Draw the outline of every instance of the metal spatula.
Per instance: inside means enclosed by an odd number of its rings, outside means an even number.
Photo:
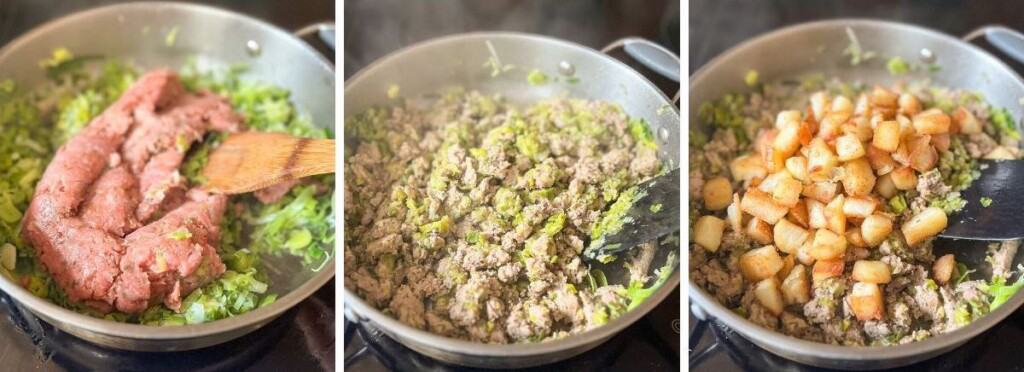
[[[582,254],[587,261],[598,261],[602,257],[613,256],[643,243],[680,230],[679,202],[680,194],[680,172],[678,168],[660,176],[653,178],[638,185],[638,190],[645,194],[636,200],[628,211],[622,227],[618,232],[603,235],[603,239],[592,241]]]
[[[1024,183],[1024,160],[1002,160],[1000,161],[982,161],[988,167],[982,170],[980,178],[974,181],[970,187],[961,191],[961,195],[967,202],[966,206],[959,212],[949,217],[947,228],[939,234],[940,237],[958,239],[998,241],[1024,238],[1024,194],[1020,188]],[[984,197],[992,200],[986,208],[980,201]]]
[[[244,132],[231,135],[212,152],[202,172],[207,181],[204,189],[227,194],[236,194],[254,191],[282,182],[320,174],[335,172],[335,140],[300,138],[278,133],[252,132]]]

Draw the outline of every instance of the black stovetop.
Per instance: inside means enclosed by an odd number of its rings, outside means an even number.
[[[174,353],[145,353],[120,351],[94,345],[58,330],[19,307],[13,299],[0,291],[0,317],[7,319],[0,320],[0,371],[175,371],[333,371],[335,364],[335,315],[334,286],[332,281],[309,298],[266,326],[250,334],[230,342],[199,350]],[[208,4],[238,11],[263,19],[290,30],[312,23],[334,20],[334,0],[223,0],[203,2]],[[56,17],[87,8],[124,1],[98,0],[0,0],[0,46],[34,27]]]
[[[920,25],[957,36],[961,36],[978,27],[989,24],[1001,24],[1024,31],[1024,13],[1018,1],[1007,0],[985,1],[956,1],[952,0],[912,1],[855,0],[831,1],[770,0],[762,1],[724,0],[692,0],[689,7],[690,57],[690,74],[694,72],[714,57],[741,42],[765,32],[796,23],[832,18],[871,18],[899,21]],[[689,316],[689,365],[691,370],[723,372],[742,371],[817,371],[823,370],[792,362],[763,350],[719,323],[700,322],[691,312]],[[1024,314],[1018,311],[999,324],[955,350],[932,359],[903,368],[909,371],[1024,371],[1019,345],[1024,345]],[[1022,65],[1010,63],[1020,74]]]
[[[597,49],[621,37],[640,36],[656,41],[674,51],[679,51],[679,2],[675,0],[645,0],[640,7],[635,0],[567,0],[551,1],[523,0],[448,0],[426,1],[374,0],[347,0],[344,6],[345,19],[344,68],[346,78],[388,53],[417,42],[449,34],[485,30],[498,30],[536,33],[569,40]],[[680,367],[680,292],[677,288],[672,294],[646,316],[597,348],[565,361],[532,369],[538,371],[678,371]],[[345,323],[345,366],[347,370],[363,372],[391,371],[458,371],[470,369],[445,364],[412,351],[370,327]],[[671,96],[678,88],[678,83],[669,83],[658,77],[650,78]]]

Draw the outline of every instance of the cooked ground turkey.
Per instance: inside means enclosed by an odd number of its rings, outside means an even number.
[[[123,96],[59,149],[40,180],[24,219],[23,236],[35,248],[42,263],[73,303],[83,303],[103,312],[116,310],[127,313],[139,313],[151,305],[161,303],[177,311],[183,297],[196,288],[220,276],[226,269],[216,252],[220,222],[228,197],[187,188],[186,182],[178,171],[189,144],[198,140],[209,130],[235,132],[242,128],[241,119],[223,97],[208,93],[188,94],[174,73],[168,70],[155,70],[141,77]]]
[[[520,111],[498,98],[472,93],[447,95],[433,105],[410,103],[388,109],[375,109],[347,121],[345,130],[361,140],[346,156],[345,199],[346,240],[344,265],[345,285],[372,304],[407,324],[446,336],[491,343],[537,341],[597,327],[627,309],[625,290],[620,284],[591,287],[588,278],[589,267],[579,257],[601,212],[623,191],[662,170],[653,146],[635,138],[635,123],[612,104],[564,99],[545,101]],[[650,256],[639,251],[635,264],[649,266]]]

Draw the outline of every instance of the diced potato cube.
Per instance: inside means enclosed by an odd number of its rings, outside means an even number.
[[[813,229],[820,229],[828,227],[828,221],[825,214],[825,204],[819,201],[812,199],[804,199],[807,206],[809,227]]]
[[[925,172],[932,169],[937,165],[938,159],[938,154],[934,147],[930,144],[930,136],[915,136],[907,141],[907,145],[909,150],[909,166],[919,172]]]
[[[769,245],[760,248],[752,249],[740,256],[739,263],[740,270],[747,280],[755,282],[774,276],[784,265],[783,261],[774,246]]]
[[[792,178],[787,178],[779,181],[778,185],[772,192],[772,197],[777,204],[790,208],[794,207],[799,200],[802,192],[803,186],[800,181]]]
[[[840,95],[833,99],[830,112],[836,114],[841,114],[849,117],[853,115],[854,109],[853,102],[847,98]]]
[[[844,237],[826,229],[820,229],[815,232],[811,249],[809,253],[816,260],[822,260],[841,259],[846,251],[847,243]]]
[[[982,124],[969,110],[962,106],[961,106],[953,111],[953,119],[960,132],[966,134],[978,134],[982,132]]]
[[[891,269],[889,265],[881,261],[863,260],[859,260],[855,262],[852,273],[852,278],[857,281],[861,282],[879,284],[885,284],[891,282]]]
[[[763,178],[767,175],[768,172],[763,160],[760,157],[749,154],[741,155],[730,162],[730,172],[734,180],[748,182],[754,179]]]
[[[789,211],[786,207],[776,204],[771,196],[764,192],[755,188],[750,188],[742,198],[740,206],[742,211],[759,218],[769,224],[774,224],[785,215]]]
[[[951,139],[950,134],[939,134],[931,135],[931,139],[930,143],[934,148],[940,152],[948,151],[951,145]]]
[[[852,134],[860,141],[866,143],[872,140],[874,130],[871,126],[869,119],[865,117],[855,117],[841,126],[843,134]]]
[[[813,283],[818,283],[825,279],[841,276],[845,267],[845,262],[841,259],[821,260],[814,262],[812,270],[812,277]]]
[[[875,130],[872,140],[872,145],[878,149],[888,152],[895,152],[898,148],[900,143],[901,133],[899,123],[895,121],[883,121],[878,124]]]
[[[867,95],[862,92],[856,99],[854,103],[854,115],[866,117],[870,117],[872,113],[871,112],[870,101]]]
[[[734,193],[732,197],[732,202],[727,208],[727,220],[732,230],[738,232],[742,231],[742,213],[740,209],[740,199],[738,194]]]
[[[854,134],[845,134],[838,137],[835,143],[837,157],[841,161],[847,161],[859,158],[866,154],[864,147],[858,137]]]
[[[908,245],[913,246],[941,232],[947,225],[947,217],[941,208],[934,207],[928,207],[913,217],[902,226],[901,229]]]
[[[716,252],[720,245],[726,222],[714,216],[709,215],[700,217],[694,226],[694,242],[711,252]]]
[[[780,281],[784,280],[788,276],[790,272],[796,264],[795,255],[787,255],[783,257],[783,266],[781,270],[776,273],[776,278]]]
[[[1002,146],[999,146],[994,149],[984,156],[984,159],[997,160],[1012,160],[1016,158],[1011,151]]]
[[[777,172],[785,170],[785,161],[789,155],[781,151],[777,150],[773,148],[769,148],[764,159],[765,165],[768,171],[771,173]]]
[[[836,138],[843,133],[843,126],[846,122],[846,117],[840,114],[827,114],[823,120],[819,124],[818,130],[816,134],[818,138],[829,142]]]
[[[779,185],[781,181],[788,179],[792,179],[792,176],[788,172],[783,170],[778,172],[772,173],[765,177],[757,187],[760,190],[766,193],[771,194]]]
[[[848,217],[865,218],[873,214],[878,204],[877,200],[872,197],[863,196],[847,197],[843,205],[843,213]]]
[[[869,247],[867,243],[864,239],[860,229],[860,227],[853,227],[848,229],[845,235],[847,242],[851,245],[858,248],[867,248]]]
[[[940,257],[934,262],[932,270],[933,277],[938,284],[947,284],[952,277],[956,264],[955,258],[953,254],[947,254]]]
[[[772,314],[776,316],[780,315],[783,310],[784,304],[777,277],[770,277],[762,280],[755,285],[754,290],[754,294],[759,303],[763,306]]]
[[[821,181],[808,184],[803,186],[802,195],[814,200],[826,203],[832,200],[838,192],[838,183],[827,181]]]
[[[731,197],[733,193],[732,185],[728,179],[724,177],[718,176],[707,181],[704,185],[702,191],[705,208],[712,211],[717,211],[726,208],[732,202]]]
[[[810,140],[811,136],[809,126],[801,124],[787,126],[781,129],[775,139],[773,145],[774,150],[780,153],[783,157],[787,158],[795,153],[802,143]]]
[[[843,195],[839,195],[825,206],[824,212],[827,228],[837,234],[841,235],[845,234],[847,221],[846,215],[843,212],[846,199]]]
[[[799,226],[805,228],[809,227],[809,217],[805,200],[801,199],[797,203],[794,207],[790,208],[787,214],[787,218],[792,222]]]
[[[812,246],[812,239],[808,238],[804,243],[798,250],[797,254],[795,255],[798,262],[802,263],[801,264],[810,266],[815,262],[814,258],[810,254],[810,250]]]
[[[828,110],[830,103],[830,99],[826,91],[820,91],[812,94],[809,98],[811,105],[811,107],[815,121],[821,122]]]
[[[756,217],[749,219],[745,232],[745,233],[755,241],[761,244],[769,244],[773,241],[772,230],[772,226],[768,224],[764,221]]]
[[[806,158],[798,155],[788,158],[785,163],[787,172],[796,179],[802,181],[808,181],[809,179],[807,168],[808,167],[808,163]]]
[[[898,107],[898,96],[893,92],[881,87],[876,86],[872,91],[869,98],[870,100],[870,104],[875,108],[889,108],[894,109]]]
[[[861,233],[868,246],[873,247],[880,245],[888,236],[893,230],[893,223],[891,219],[881,214],[874,214],[865,218],[860,227]]]
[[[775,128],[781,130],[786,127],[793,125],[799,125],[801,121],[801,115],[800,111],[794,110],[783,110],[785,111],[780,111],[777,115],[775,123]]]
[[[845,191],[847,195],[856,196],[861,196],[868,195],[874,187],[876,177],[867,159],[859,158],[846,163],[843,167],[844,171],[841,180]]]
[[[810,300],[810,290],[811,286],[806,267],[802,265],[796,265],[789,273],[782,283],[781,288],[783,299],[786,304],[804,304]]]
[[[920,102],[914,95],[907,93],[902,93],[898,98],[898,102],[899,112],[904,115],[911,116],[918,114],[922,110],[922,106]]]
[[[811,141],[808,156],[808,172],[812,180],[821,181],[832,180],[832,172],[838,164],[838,158],[834,153],[829,145],[823,139],[817,138]]]
[[[883,197],[887,199],[891,198],[895,195],[897,190],[893,182],[890,174],[886,174],[881,176],[877,178],[876,184],[875,191]]]
[[[879,149],[870,144],[866,151],[869,162],[877,175],[885,175],[897,168],[899,165],[892,157],[890,153]]]
[[[899,190],[911,190],[916,189],[918,179],[914,170],[908,167],[901,167],[893,171],[889,174],[894,185]]]
[[[774,242],[780,251],[784,252],[791,255],[795,255],[803,244],[810,236],[810,232],[783,218],[774,226],[773,233]]]
[[[863,283],[859,282],[853,284],[850,294],[848,296],[848,301],[853,312],[858,320],[863,321],[883,319],[885,312],[884,301],[882,292],[878,285],[874,283]]]
[[[924,135],[949,133],[950,125],[951,120],[949,116],[941,112],[931,112],[930,110],[913,116],[912,120],[913,126],[916,132]]]

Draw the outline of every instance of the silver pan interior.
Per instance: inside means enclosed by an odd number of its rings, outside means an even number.
[[[698,108],[702,102],[719,98],[728,93],[750,91],[743,81],[744,74],[751,69],[758,70],[762,81],[797,78],[808,73],[822,72],[827,77],[836,76],[846,81],[861,81],[868,84],[892,84],[896,79],[888,73],[884,65],[886,58],[899,55],[908,61],[918,62],[921,49],[929,49],[942,69],[936,73],[918,72],[901,78],[930,78],[937,85],[979,91],[992,106],[1009,108],[1015,118],[1021,118],[1024,110],[1018,101],[1024,94],[1024,87],[1019,76],[1003,63],[982,49],[945,34],[919,27],[896,23],[864,20],[831,20],[788,27],[750,40],[718,56],[694,74],[690,81],[690,130],[707,131],[697,119]],[[737,315],[720,304],[703,289],[691,283],[689,287],[690,298],[707,316],[723,323],[760,346],[776,354],[796,361],[822,367],[846,369],[874,369],[901,366],[932,357],[958,346],[999,322],[1024,303],[1024,295],[1019,294],[995,311],[964,328],[919,342],[889,347],[847,347],[804,341],[763,328]],[[958,262],[964,262],[973,268],[984,269],[985,244],[965,241],[939,241],[935,252],[954,253]],[[846,32],[847,27],[853,30],[863,49],[874,51],[882,57],[851,67],[850,58],[841,53],[850,43]],[[988,277],[991,272],[980,272],[980,276]],[[1018,254],[1015,264],[1020,263],[1022,255]]]
[[[641,75],[621,62],[588,48],[551,38],[515,33],[471,33],[437,39],[412,46],[382,58],[358,73],[345,84],[345,111],[351,115],[372,107],[392,104],[386,93],[391,85],[399,85],[401,97],[420,97],[434,95],[448,87],[462,87],[492,94],[500,93],[514,103],[525,104],[560,95],[619,103],[629,115],[644,118],[651,127],[661,150],[660,157],[675,166],[679,164],[680,125],[678,112],[667,97]],[[345,287],[346,312],[362,321],[369,321],[392,337],[419,352],[448,362],[487,368],[516,368],[549,363],[570,357],[592,348],[641,317],[655,306],[678,285],[679,274],[677,269],[668,282],[636,309],[596,329],[559,340],[530,344],[493,345],[447,338],[408,326],[379,311]],[[516,67],[495,77],[484,64],[491,55],[486,42],[491,43],[501,63]],[[527,83],[527,72],[535,68],[553,77],[560,77],[559,82],[533,87]],[[619,264],[606,269],[610,283],[624,283],[624,272]],[[579,82],[566,84],[559,65],[564,62],[570,64]],[[662,246],[651,268],[664,266],[668,251],[679,248]],[[353,143],[346,138],[346,146]]]
[[[32,89],[44,83],[47,78],[37,62],[48,57],[54,48],[65,47],[78,56],[108,56],[131,62],[143,70],[159,67],[179,68],[193,56],[201,69],[223,68],[236,63],[246,63],[250,69],[245,77],[277,85],[290,90],[299,109],[311,115],[317,126],[334,129],[334,82],[333,65],[305,43],[289,33],[261,21],[231,12],[204,6],[175,3],[134,3],[98,8],[78,13],[46,23],[5,46],[0,52],[0,78],[12,78],[22,87]],[[0,287],[34,313],[62,330],[97,343],[116,348],[152,351],[172,351],[198,348],[226,341],[257,329],[307,297],[333,277],[334,264],[329,262],[319,273],[303,267],[299,260],[289,256],[269,257],[263,259],[270,277],[272,292],[280,296],[274,304],[236,317],[200,325],[169,327],[155,327],[112,322],[72,312],[32,295],[20,286],[5,278],[0,279]],[[250,53],[246,47],[249,42],[259,44],[262,53]],[[177,29],[174,43],[169,46],[166,35]]]

